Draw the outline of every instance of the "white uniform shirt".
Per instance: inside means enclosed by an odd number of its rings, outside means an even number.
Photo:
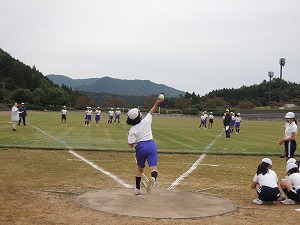
[[[108,112],[109,116],[113,116],[114,115],[114,111],[111,110]]]
[[[235,121],[237,122],[241,122],[241,117],[235,117]]]
[[[145,141],[152,140],[153,138],[151,125],[152,123],[152,114],[150,113],[149,112],[143,120],[138,124],[135,125],[130,129],[128,137],[128,144],[135,144],[141,141]]]
[[[67,110],[66,109],[62,109],[62,114],[65,115],[67,114]]]
[[[87,110],[86,113],[86,115],[92,115],[92,110]]]
[[[101,111],[97,109],[96,111],[95,109],[95,115],[100,115],[101,113]]]
[[[259,184],[261,186],[267,186],[273,188],[278,187],[278,183],[277,185],[278,179],[277,175],[273,170],[269,169],[268,168],[268,172],[264,175],[261,174],[257,175],[256,173],[253,179],[253,182],[255,182]]]
[[[294,173],[290,175],[286,178],[287,181],[292,184],[292,186],[298,189],[300,189],[300,173]]]
[[[205,115],[202,115],[201,118],[202,122],[203,121],[207,118]]]
[[[294,121],[291,123],[286,123],[284,127],[285,127],[285,136],[286,138],[290,138],[292,137],[292,133],[295,132],[297,135],[298,129],[298,128],[295,122]]]
[[[208,119],[214,119],[214,117],[211,113],[208,117],[210,118]]]
[[[115,113],[116,115],[120,115],[121,113],[121,111],[120,110],[116,110]]]

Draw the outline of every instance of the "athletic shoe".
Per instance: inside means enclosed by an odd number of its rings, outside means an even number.
[[[288,205],[293,205],[297,203],[293,200],[289,199],[286,199],[280,202],[283,204]]]
[[[263,204],[263,201],[259,199],[253,199],[253,203],[261,205]]]
[[[134,194],[137,195],[142,195],[144,193],[142,191],[136,188],[134,191]]]

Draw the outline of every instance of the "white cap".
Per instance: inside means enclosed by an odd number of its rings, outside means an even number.
[[[100,109],[99,105],[97,108]]]
[[[63,108],[66,108],[66,106],[63,106]],[[24,104],[23,102],[22,104]]]
[[[226,109],[226,112],[229,112],[229,109]]]
[[[240,113],[237,113],[237,115],[240,115]]]
[[[263,157],[262,162],[269,163],[267,164],[272,165],[272,160],[268,158],[264,158]]]
[[[21,105],[25,105],[24,104],[22,101]]]
[[[289,165],[287,164],[292,163],[296,164],[296,159],[294,158],[289,158],[291,159],[287,160],[286,164]]]
[[[295,118],[295,113],[291,112],[289,112],[285,114],[287,115],[283,118]]]
[[[290,171],[291,169],[296,168],[297,168],[297,165],[294,163],[289,163],[286,167],[286,173]]]
[[[127,114],[129,118],[129,119],[133,120],[137,118],[138,117],[140,113],[138,109],[136,108],[134,108],[130,110]]]

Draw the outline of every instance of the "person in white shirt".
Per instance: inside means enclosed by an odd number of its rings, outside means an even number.
[[[280,196],[280,192],[277,182],[278,184],[278,178],[276,173],[271,169],[272,167],[272,163],[271,159],[267,158],[263,158],[261,164],[258,166],[257,171],[255,175],[251,184],[251,188],[256,190],[258,197],[258,198],[253,200],[253,203],[259,204],[263,204],[265,202],[274,203]]]
[[[11,110],[11,114],[12,126],[13,127],[12,131],[16,131],[16,127],[19,121],[19,117],[20,111],[19,113],[18,103],[15,103]]]
[[[87,107],[86,116],[86,125],[84,126],[89,126],[90,128],[92,116],[92,108],[91,107]]]
[[[144,119],[142,119],[142,116],[139,110],[136,108],[131,109],[127,114],[127,118],[126,122],[128,125],[132,125],[128,135],[128,145],[135,149],[135,153],[137,164],[136,179],[136,187],[134,191],[134,195],[140,195],[144,193],[141,190],[141,179],[145,166],[147,160],[151,173],[151,177],[148,184],[146,186],[146,191],[150,192],[151,188],[156,186],[156,181],[158,174],[157,170],[158,162],[158,150],[156,145],[153,139],[152,128],[152,119],[153,115],[156,110],[158,105],[164,100],[159,98],[158,98],[153,106]]]
[[[62,122],[61,120],[61,125],[66,125],[66,119],[67,111],[66,106],[63,106],[63,108],[61,112],[62,116],[61,115]]]
[[[213,124],[214,117],[213,112],[210,112],[209,117],[208,115],[209,119],[208,129],[212,128]]]
[[[285,204],[296,204],[296,202],[300,203],[300,175],[299,170],[296,163],[288,163],[286,167],[286,171],[287,175],[286,179],[283,179],[280,183],[281,188],[288,198],[280,202],[282,203]]]
[[[116,124],[117,119],[118,121],[118,125],[120,125],[120,120],[121,112],[119,106],[115,112],[115,117],[114,124]]]
[[[112,124],[112,122],[114,114],[113,108],[112,107],[108,113],[109,118],[108,119],[108,124]]]
[[[241,120],[242,120],[240,114],[241,113],[237,113],[236,117],[235,118],[235,129],[237,134],[239,134],[240,130]]]
[[[100,119],[101,113],[100,107],[96,107],[98,108],[95,110],[95,118],[96,126],[100,125],[99,124],[99,122],[101,118]]]
[[[292,112],[288,112],[284,118],[286,119],[285,130],[285,134],[284,138],[280,139],[277,143],[279,145],[285,144],[284,145],[284,154],[286,161],[291,158],[294,158],[294,154],[296,150],[297,145],[296,140],[298,129],[295,117],[295,114]]]

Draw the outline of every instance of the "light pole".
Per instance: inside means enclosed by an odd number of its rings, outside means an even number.
[[[268,75],[270,79],[269,84],[269,107],[271,103],[271,80],[274,75],[274,72],[270,71],[269,70]]]
[[[285,66],[286,59],[284,58],[280,58],[279,62],[280,66],[280,84],[279,97],[279,101],[281,104],[282,100],[282,67]]]

